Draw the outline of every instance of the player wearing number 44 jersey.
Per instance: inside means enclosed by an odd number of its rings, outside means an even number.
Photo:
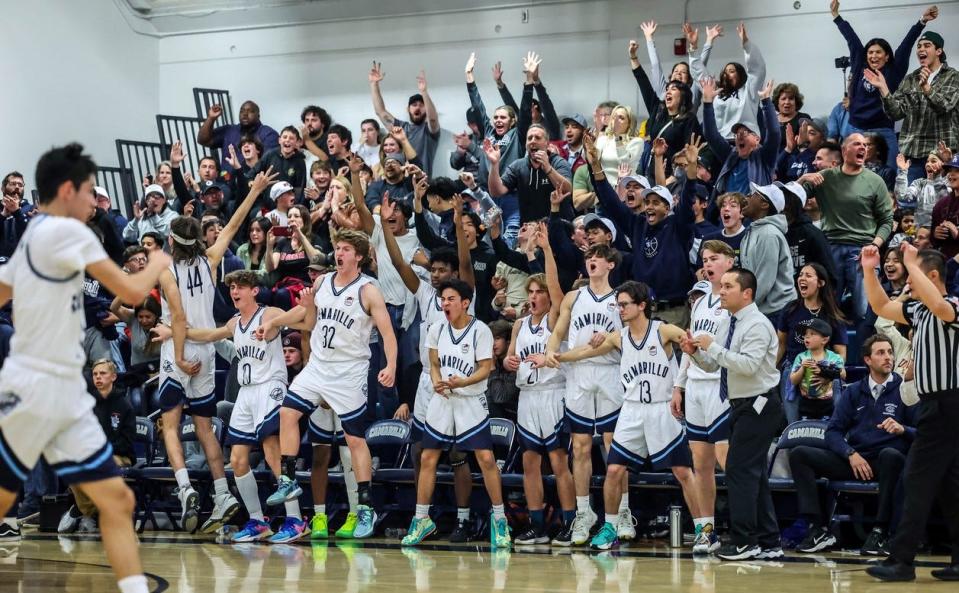
[[[230,243],[259,195],[276,176],[270,169],[256,176],[246,197],[212,246],[205,249],[199,221],[191,217],[179,216],[171,222],[169,241],[174,264],[159,277],[162,296],[163,321],[172,327],[172,340],[168,340],[161,346],[161,359],[159,397],[162,413],[163,438],[169,462],[174,471],[182,510],[181,525],[184,530],[194,532],[198,526],[199,495],[192,487],[185,464],[180,436],[180,423],[184,410],[191,416],[214,481],[213,512],[200,530],[205,533],[214,533],[239,510],[239,504],[229,491],[225,475],[222,451],[211,421],[216,412],[214,388],[215,356],[212,344],[202,344],[187,339],[187,328],[212,329],[216,327],[213,312],[215,289],[213,270],[217,269]]]
[[[137,539],[133,528],[134,496],[119,475],[109,443],[93,411],[95,401],[87,393],[82,373],[85,357],[81,345],[83,334],[83,284],[85,271],[125,302],[141,302],[171,261],[163,252],[151,252],[149,264],[139,273],[128,275],[109,259],[95,234],[85,225],[95,213],[94,180],[96,166],[77,143],[49,151],[40,158],[35,175],[40,213],[32,220],[8,263],[0,268],[0,307],[13,300],[13,313],[18,327],[0,375],[0,517],[5,516],[15,501],[20,487],[42,454],[63,482],[79,487],[97,507],[104,549],[123,593],[147,593],[148,585],[140,564]]]
[[[299,423],[304,415],[310,415],[324,402],[340,419],[350,453],[358,491],[357,525],[352,537],[361,538],[372,536],[376,516],[371,507],[370,483],[372,472],[371,454],[365,440],[368,374],[370,354],[370,337],[374,324],[384,344],[387,366],[378,373],[379,384],[391,388],[395,377],[397,345],[383,297],[372,278],[361,273],[360,267],[370,259],[369,238],[363,233],[345,230],[337,234],[334,249],[336,272],[323,277],[316,286],[301,293],[300,303],[288,312],[271,320],[265,320],[257,330],[257,338],[264,339],[276,328],[306,321],[306,329],[311,330],[309,362],[290,386],[280,412],[280,438],[282,471],[277,491],[268,498],[267,504],[273,506],[296,500],[303,493],[295,480],[295,464],[301,441]]]
[[[544,368],[533,368],[534,363],[545,360],[546,345],[557,322],[563,293],[559,283],[555,259],[548,240],[545,224],[541,223],[534,236],[544,255],[546,274],[531,275],[526,282],[530,315],[515,321],[508,355],[504,363],[507,369],[516,373],[516,383],[520,390],[517,425],[521,444],[523,448],[524,490],[530,512],[531,527],[515,538],[516,545],[542,544],[550,541],[546,531],[543,484],[541,472],[542,455],[548,455],[554,474],[563,516],[563,528],[553,541],[555,545],[568,546],[571,542],[573,521],[575,517],[575,492],[567,454],[568,437],[564,412],[565,378],[562,369]]]
[[[297,501],[288,502],[286,506],[287,522],[278,534],[274,535],[262,512],[256,481],[250,467],[249,456],[253,447],[261,446],[267,463],[276,477],[280,476],[279,421],[279,408],[287,390],[287,372],[279,332],[275,330],[263,340],[257,340],[255,330],[262,322],[271,320],[284,312],[280,309],[260,306],[256,300],[260,282],[257,273],[247,270],[230,272],[224,279],[238,314],[221,327],[213,329],[188,329],[186,338],[193,342],[208,343],[232,338],[237,352],[237,378],[240,388],[231,416],[227,433],[226,444],[231,446],[230,462],[239,492],[250,519],[244,528],[233,536],[233,541],[239,543],[269,539],[273,543],[288,543],[310,532],[294,528],[303,525]],[[162,339],[169,337],[169,330],[162,325],[153,331]]]
[[[625,329],[609,333],[599,346],[585,345],[550,357],[549,365],[604,355],[618,349],[622,352],[619,371],[622,386],[625,390],[625,399],[612,441],[607,461],[607,471],[604,487],[606,518],[604,525],[590,543],[596,549],[608,549],[619,544],[616,526],[617,514],[608,512],[617,506],[621,496],[621,484],[629,464],[649,464],[654,471],[670,468],[680,484],[688,506],[694,515],[698,511],[691,464],[691,457],[682,423],[671,414],[670,405],[674,377],[678,366],[674,350],[686,335],[684,329],[656,320],[646,317],[652,302],[649,289],[645,284],[630,280],[616,289],[616,300]]]

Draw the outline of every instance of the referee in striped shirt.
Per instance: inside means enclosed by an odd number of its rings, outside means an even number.
[[[875,270],[881,265],[878,248],[872,245],[864,247],[861,254],[865,290],[872,309],[878,316],[909,325],[913,331],[915,381],[920,399],[916,437],[908,454],[904,476],[905,498],[901,520],[895,536],[889,544],[890,556],[880,564],[869,567],[867,573],[883,581],[910,581],[915,579],[914,558],[925,531],[933,501],[939,496],[940,508],[953,541],[951,563],[947,568],[932,571],[932,577],[943,580],[959,580],[959,299],[947,295],[945,285],[945,257],[937,250],[918,250],[909,243],[903,243],[901,249],[913,300],[905,303],[890,300],[880,286]]]

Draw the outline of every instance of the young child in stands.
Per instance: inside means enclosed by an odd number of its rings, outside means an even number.
[[[828,322],[817,318],[810,320],[804,328],[796,329],[804,332],[804,343],[807,349],[795,358],[790,376],[791,383],[798,388],[800,396],[799,417],[816,419],[829,417],[833,410],[833,385],[834,381],[845,377],[844,361],[842,357],[835,352],[827,348],[833,330]]]

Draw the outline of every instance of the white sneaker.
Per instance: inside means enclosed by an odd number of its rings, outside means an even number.
[[[630,541],[636,538],[636,531],[635,526],[637,523],[636,519],[633,517],[629,509],[621,509],[618,515],[616,527],[618,539]]]
[[[76,533],[87,534],[94,534],[99,532],[98,527],[96,519],[92,517],[87,517],[85,516],[80,519],[78,528]]]
[[[181,503],[181,516],[180,525],[183,530],[189,533],[193,533],[197,530],[199,510],[199,494],[191,487],[179,490],[177,496]]]
[[[236,514],[240,507],[239,502],[229,492],[219,495],[213,495],[214,507],[210,517],[203,525],[200,530],[203,533],[208,534],[216,532]]]
[[[75,506],[71,506],[62,516],[57,529],[58,534],[70,534],[76,531],[80,523],[82,517],[79,513]],[[76,516],[72,515],[75,511],[78,512]]]
[[[590,532],[599,517],[590,509],[586,512],[582,512],[578,511],[574,520],[572,543],[575,545],[583,545],[590,539]]]

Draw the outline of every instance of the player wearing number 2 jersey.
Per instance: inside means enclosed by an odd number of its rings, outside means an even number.
[[[149,264],[139,273],[127,275],[109,259],[98,239],[85,224],[95,214],[94,181],[95,165],[77,143],[46,152],[38,162],[35,175],[40,214],[33,218],[8,263],[0,268],[0,307],[13,300],[13,314],[18,328],[0,374],[0,517],[5,516],[15,501],[21,485],[42,455],[64,483],[78,486],[97,506],[104,550],[118,580],[119,589],[127,593],[146,593],[149,589],[140,564],[137,539],[133,528],[134,496],[123,481],[114,462],[111,447],[93,411],[94,401],[87,392],[82,373],[85,357],[81,344],[84,324],[83,285],[85,271],[125,302],[141,302],[171,260],[161,252],[152,252]],[[11,577],[4,577],[4,590],[14,588]]]
[[[160,276],[164,322],[172,327],[172,339],[165,342],[161,348],[161,360],[159,397],[162,411],[163,438],[169,462],[175,473],[182,510],[181,525],[186,531],[195,532],[198,523],[199,497],[191,485],[180,441],[180,423],[184,409],[190,414],[214,481],[214,510],[201,529],[205,533],[213,533],[239,510],[239,504],[229,492],[224,470],[222,451],[211,421],[216,412],[214,388],[215,355],[211,344],[202,344],[186,340],[187,328],[214,329],[213,308],[215,285],[213,273],[218,267],[231,241],[259,195],[276,175],[269,170],[257,175],[250,187],[250,192],[235,212],[212,246],[205,249],[199,221],[194,218],[181,216],[171,222],[169,240],[174,264]]]
[[[545,225],[541,223],[534,236],[544,255],[546,274],[531,275],[526,282],[530,315],[515,321],[508,355],[504,363],[507,369],[516,373],[516,383],[520,390],[517,427],[523,449],[524,489],[532,526],[514,539],[517,545],[543,544],[550,541],[546,531],[543,484],[541,472],[542,455],[548,455],[555,477],[556,486],[563,514],[564,527],[553,541],[555,545],[568,546],[571,542],[573,521],[575,517],[575,493],[567,455],[568,435],[564,415],[565,380],[564,370],[545,367],[534,369],[534,361],[542,362],[545,356],[547,342],[558,319],[563,293],[559,283],[555,259],[547,237]]]
[[[332,409],[340,419],[350,451],[358,491],[357,525],[353,535],[356,539],[372,536],[376,516],[371,507],[370,485],[372,470],[372,459],[365,440],[368,371],[370,354],[369,342],[373,326],[379,331],[386,356],[386,367],[378,373],[378,380],[385,387],[393,386],[396,366],[397,344],[383,296],[371,278],[360,273],[361,266],[369,260],[370,246],[368,237],[363,233],[345,230],[337,234],[334,250],[337,271],[322,278],[314,288],[307,292],[296,307],[272,320],[265,320],[257,330],[258,337],[265,338],[276,328],[305,321],[311,332],[309,361],[290,386],[280,413],[280,438],[282,473],[278,481],[278,490],[266,500],[270,506],[297,499],[302,492],[295,479],[295,464],[300,445],[299,422],[303,415],[309,416],[322,403]]]
[[[685,336],[684,329],[656,320],[646,317],[652,302],[649,289],[645,284],[630,280],[617,288],[616,299],[624,329],[609,333],[599,347],[582,346],[556,356],[559,362],[573,361],[606,354],[615,350],[622,352],[619,370],[621,384],[625,391],[625,399],[609,451],[604,491],[606,518],[604,525],[591,542],[592,547],[606,550],[619,544],[616,525],[617,515],[609,512],[619,503],[621,480],[625,477],[628,464],[651,465],[654,471],[670,467],[681,486],[689,509],[696,516],[698,509],[695,498],[695,487],[691,466],[691,457],[682,423],[671,414],[670,407],[674,377],[678,367],[674,350]]]

